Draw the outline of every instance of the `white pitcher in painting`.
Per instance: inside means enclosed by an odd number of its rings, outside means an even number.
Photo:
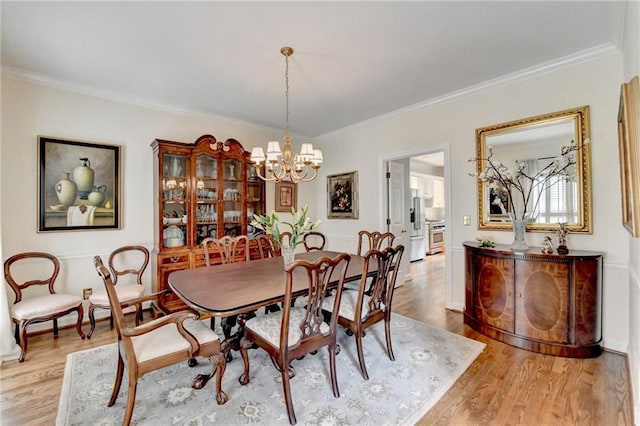
[[[58,199],[60,203],[65,206],[69,206],[75,203],[77,192],[77,185],[70,178],[70,172],[62,172],[62,179],[56,184],[54,188]]]
[[[92,192],[94,183],[94,170],[90,166],[90,162],[88,158],[84,157],[78,159],[83,162],[81,165],[73,169],[73,180],[77,186],[78,194],[82,200],[87,200],[90,193]]]

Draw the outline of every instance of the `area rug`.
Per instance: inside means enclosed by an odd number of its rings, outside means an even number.
[[[327,350],[323,349],[315,355],[309,355],[293,363],[297,373],[291,381],[293,400],[298,424],[356,425],[412,424],[419,420],[445,393],[484,349],[484,344],[393,313],[392,336],[395,361],[391,361],[386,354],[383,322],[368,330],[364,340],[365,359],[370,379],[366,382],[360,374],[354,338],[347,335],[341,327],[338,331],[338,339],[341,349],[337,357],[337,370],[340,398],[333,398],[330,383]],[[133,425],[289,425],[280,377],[263,350],[250,350],[251,383],[241,387],[238,380],[243,368],[239,354],[234,353],[234,358],[227,366],[222,387],[230,400],[220,407],[215,401],[213,380],[200,390],[191,389],[191,381],[196,374],[208,371],[210,365],[206,359],[199,359],[199,364],[192,368],[183,363],[149,373],[139,380],[132,421]],[[57,416],[56,425],[121,425],[125,407],[127,384],[126,371],[118,400],[113,407],[107,407],[114,380],[117,349],[115,344],[68,354]]]

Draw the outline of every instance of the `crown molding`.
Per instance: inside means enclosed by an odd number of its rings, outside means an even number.
[[[413,112],[474,94],[492,89],[506,86],[510,84],[535,78],[564,69],[569,68],[615,54],[620,54],[621,50],[611,43],[608,43],[588,49],[551,61],[543,63],[508,74],[437,97],[377,116],[318,136],[319,139],[340,131],[354,129],[399,116],[407,113]]]

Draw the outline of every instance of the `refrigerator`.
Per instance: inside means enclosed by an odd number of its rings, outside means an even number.
[[[420,190],[416,189],[412,189],[412,206],[410,210],[410,261],[415,261],[423,259],[426,254],[426,237],[425,228],[424,203],[424,197]]]

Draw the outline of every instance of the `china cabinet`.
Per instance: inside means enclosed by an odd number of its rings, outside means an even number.
[[[151,144],[154,154],[154,189],[157,199],[154,207],[157,290],[167,289],[167,277],[172,271],[205,266],[205,259],[200,244],[204,238],[241,235],[256,236],[256,231],[250,224],[252,214],[265,214],[265,184],[259,179],[254,164],[249,160],[250,155],[237,140],[218,141],[212,135],[203,135],[193,143],[187,143],[156,139]],[[252,257],[256,257],[259,250],[252,240]]]
[[[595,357],[601,353],[602,253],[573,250],[566,255],[542,254],[539,248],[532,248],[523,253],[513,253],[507,245],[498,245],[494,248],[479,247],[477,242],[464,242],[466,264],[464,322],[477,331],[490,337],[520,348],[551,355],[571,357]]]

